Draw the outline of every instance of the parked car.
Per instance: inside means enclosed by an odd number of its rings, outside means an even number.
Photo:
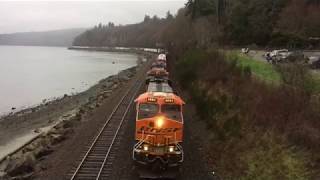
[[[268,53],[267,52],[265,56],[267,60],[272,62],[273,63],[282,63],[295,62],[306,63],[307,61],[304,56],[303,51],[298,50],[294,51],[290,51],[287,49],[282,49],[278,50],[275,50]]]
[[[289,56],[289,50],[285,49],[280,49],[282,50],[274,50],[270,52],[268,59],[271,59],[271,62],[276,64],[277,63],[281,62]]]
[[[320,56],[311,56],[307,59],[309,59],[309,63],[311,64],[311,68],[314,69],[320,69]]]
[[[312,63],[316,61],[320,60],[320,56],[309,56],[308,59],[310,63]]]
[[[303,51],[290,51],[289,53],[288,51],[287,57],[283,60],[286,62],[292,62],[307,63],[308,61],[309,60],[305,58]]]
[[[286,55],[289,51],[288,49],[281,49],[279,50],[274,50],[270,52],[270,55],[271,57],[280,56]]]

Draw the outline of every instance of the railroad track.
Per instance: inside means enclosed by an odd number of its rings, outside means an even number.
[[[138,79],[125,94],[109,116],[105,123],[93,141],[89,148],[85,152],[83,157],[77,167],[75,167],[69,175],[68,179],[75,180],[99,180],[111,178],[110,177],[112,170],[112,163],[115,158],[121,139],[118,135],[122,126],[125,122],[132,103],[143,82],[139,77]]]

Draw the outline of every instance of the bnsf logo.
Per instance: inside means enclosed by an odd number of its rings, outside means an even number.
[[[158,129],[150,127],[143,126],[139,129],[138,129],[137,133],[141,134],[141,133],[145,132],[143,133],[173,133],[178,131],[182,129],[178,128],[166,128]]]

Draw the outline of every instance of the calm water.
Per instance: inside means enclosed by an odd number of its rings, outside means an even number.
[[[94,52],[68,50],[61,47],[38,47],[16,46],[0,46],[0,115],[10,112],[12,107],[20,109],[35,105],[41,103],[43,99],[49,99],[55,97],[59,97],[64,95],[83,91],[95,84],[100,80],[108,76],[118,73],[119,71],[136,65],[137,55],[118,53]]]

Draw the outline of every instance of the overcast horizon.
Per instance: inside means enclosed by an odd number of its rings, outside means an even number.
[[[7,34],[23,32],[36,32],[56,30],[75,28],[91,28],[99,23],[106,24],[110,22],[123,25],[137,23],[143,21],[144,16],[147,15],[151,16],[156,15],[159,17],[164,17],[169,10],[172,14],[176,14],[177,10],[183,7],[186,1],[187,0],[180,0],[168,1],[164,0],[152,1],[136,1],[132,0],[130,1],[32,1],[28,2],[24,1],[20,2],[8,1],[0,1],[0,34]]]

